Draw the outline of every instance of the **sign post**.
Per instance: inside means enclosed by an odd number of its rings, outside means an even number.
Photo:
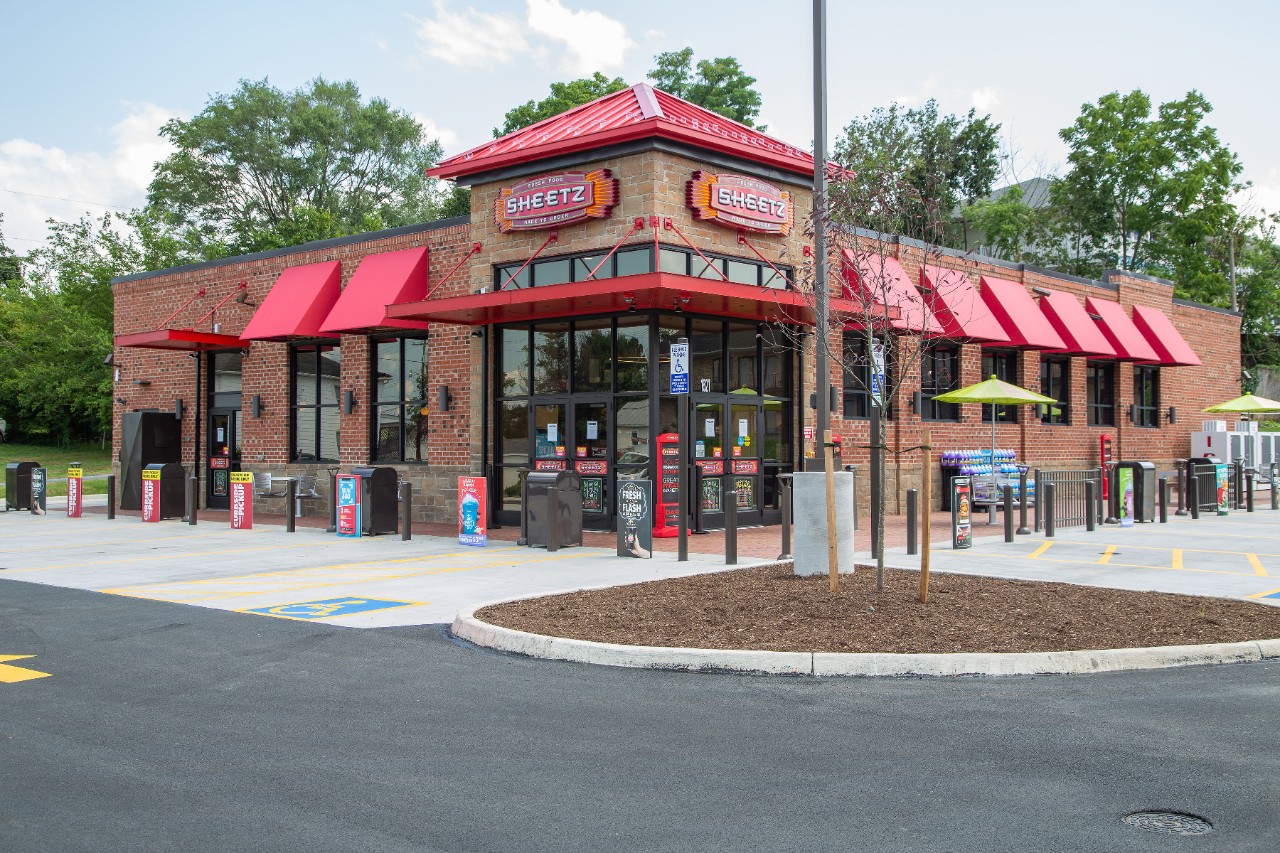
[[[689,344],[687,338],[682,337],[670,346],[670,392],[677,397],[678,405],[679,465],[678,477],[679,487],[678,514],[678,562],[688,561],[688,528],[689,488],[687,467],[689,459],[690,424],[689,395]]]
[[[70,518],[77,518],[82,517],[82,508],[83,502],[82,495],[83,469],[80,462],[72,462],[68,468],[67,481],[67,500],[66,515]]]
[[[336,479],[337,492],[336,505],[336,527],[338,537],[357,538],[361,537],[360,502],[361,483],[359,477],[350,475],[338,475]]]
[[[651,493],[652,483],[646,480],[628,480],[620,483],[617,488],[617,505],[620,522],[617,532],[617,557],[652,558],[653,525]]]
[[[952,495],[951,499],[952,515],[952,529],[953,549],[966,549],[972,546],[971,517],[971,482],[969,477],[953,477],[951,481]]]
[[[241,472],[231,471],[230,476],[230,524],[232,529],[253,529],[253,473],[245,471]],[[286,507],[286,513],[291,508]]]
[[[487,478],[481,477],[463,476],[458,478],[458,541],[461,545],[485,547],[487,543],[485,521],[487,517],[486,504],[487,491],[486,486]]]
[[[158,467],[152,469],[148,468],[143,469],[141,476],[142,493],[141,498],[141,518],[143,522],[160,522],[160,471]]]

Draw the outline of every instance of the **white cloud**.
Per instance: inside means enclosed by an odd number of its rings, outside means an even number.
[[[110,129],[111,149],[106,153],[89,150],[72,152],[19,138],[0,141],[0,208],[5,213],[4,233],[14,251],[30,251],[47,237],[46,219],[73,221],[88,213],[97,218],[113,210],[125,210],[143,205],[154,164],[168,156],[173,148],[157,135],[160,126],[174,115],[151,103],[126,103],[127,115]]]
[[[547,38],[564,43],[562,69],[576,76],[587,76],[598,70],[604,71],[623,67],[627,51],[635,46],[622,22],[592,10],[571,11],[559,0],[527,0],[528,24],[531,30]]]
[[[984,87],[972,92],[971,99],[972,105],[977,109],[979,113],[990,113],[1001,103],[1000,99],[995,89],[991,87]]]
[[[454,130],[438,126],[435,121],[419,113],[414,112],[412,116],[423,128],[426,139],[437,139],[447,154],[454,151],[459,142],[459,136]]]
[[[428,56],[458,67],[477,67],[494,63],[510,63],[515,55],[529,52],[529,48],[521,22],[512,15],[481,12],[470,6],[460,13],[449,12],[443,0],[435,0],[435,19],[413,19],[417,25],[416,34],[423,43],[423,50]]]

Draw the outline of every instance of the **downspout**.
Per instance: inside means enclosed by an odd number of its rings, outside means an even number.
[[[196,365],[195,398],[194,415],[194,442],[192,475],[196,481],[194,501],[197,511],[199,507],[201,491],[200,486],[201,421],[202,405],[202,353],[197,349],[195,353]]]
[[[488,333],[489,327],[486,325],[481,328],[482,364],[482,381],[481,430],[482,430],[481,469],[489,480],[487,501],[488,511],[487,522],[491,528],[498,529],[501,525],[497,522],[498,514],[498,506],[494,498],[502,493],[496,470],[491,469],[489,446],[490,388]]]

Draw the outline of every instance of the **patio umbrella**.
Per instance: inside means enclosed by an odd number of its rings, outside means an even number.
[[[991,427],[992,465],[995,465],[995,446],[996,442],[995,405],[1056,404],[1055,399],[1000,380],[993,375],[989,379],[973,385],[932,397],[935,401],[947,403],[982,403],[992,405],[991,414]]]
[[[1250,394],[1246,394],[1235,399],[1211,406],[1201,411],[1209,413],[1236,413],[1240,414],[1263,413],[1271,413],[1280,412],[1280,402],[1275,401]]]

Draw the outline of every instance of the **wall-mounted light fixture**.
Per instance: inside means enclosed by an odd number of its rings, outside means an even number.
[[[919,415],[923,415],[925,407],[925,396],[923,392],[917,391],[912,393],[912,400],[911,405],[913,413]]]
[[[438,389],[438,409],[442,412],[449,410],[451,398],[448,386],[440,386]]]
[[[356,403],[354,392],[350,390],[345,390],[343,396],[343,413],[349,415],[353,413]]]
[[[1051,295],[1051,291],[1045,288],[1037,286],[1033,286],[1031,289],[1033,293],[1042,296],[1047,296]]]
[[[251,399],[251,413],[253,418],[260,418],[262,411],[262,401],[260,395],[254,395]]]
[[[115,402],[121,405],[127,405],[127,400],[122,397],[116,397]]]
[[[473,329],[471,332],[471,336],[475,338],[481,338],[485,335],[482,329]]]
[[[1098,314],[1091,312],[1087,312],[1088,316],[1095,321],[1102,322],[1103,320],[1102,316]]]
[[[114,352],[112,352],[107,354],[102,363],[105,365],[112,365],[114,362]]]
[[[1128,406],[1127,414],[1129,422],[1133,423],[1136,422],[1136,404],[1132,403]]]
[[[151,385],[151,381],[146,379],[136,379],[132,381],[134,385],[139,386],[146,387]]]
[[[1168,422],[1171,424],[1176,424],[1177,420],[1177,408],[1171,406],[1168,410]]]
[[[623,293],[623,298],[625,303],[628,307],[628,311],[632,313],[636,312],[636,293],[629,291]]]
[[[833,385],[828,386],[829,396],[829,410],[833,412],[838,410],[840,389]],[[817,392],[811,392],[809,400],[809,407],[816,410],[817,406]]]
[[[174,400],[174,416],[176,420],[182,420],[184,406],[181,397]]]
[[[257,303],[249,299],[247,291],[242,291],[235,297],[234,301],[239,304],[251,307],[256,307]]]

